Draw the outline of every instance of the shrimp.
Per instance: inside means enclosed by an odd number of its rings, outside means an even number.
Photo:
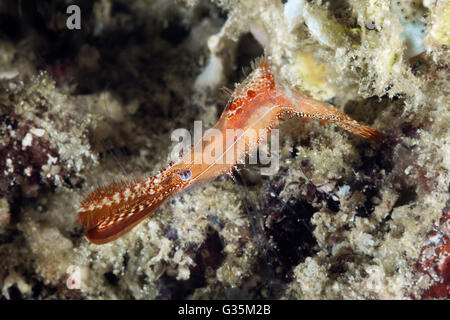
[[[346,130],[376,142],[382,141],[385,137],[373,128],[360,124],[347,115],[330,104],[309,98],[301,92],[293,91],[275,83],[268,59],[262,59],[244,82],[235,89],[222,114],[213,128],[222,133],[222,141],[202,138],[193,145],[190,151],[181,157],[175,164],[171,164],[155,176],[139,180],[116,182],[93,191],[82,203],[78,212],[79,223],[87,228],[86,237],[95,244],[103,244],[117,239],[129,231],[144,219],[153,213],[170,197],[199,182],[215,178],[225,173],[230,174],[240,160],[266,142],[264,138],[256,138],[250,134],[254,130],[264,130],[269,132],[280,123],[285,115],[318,120],[322,122],[332,122]],[[194,160],[203,159],[204,153],[219,142],[224,152],[217,152],[209,162]],[[239,133],[231,139],[226,139],[227,129]],[[234,145],[245,140],[245,146],[237,151],[236,156]],[[226,158],[234,161],[222,161]]]

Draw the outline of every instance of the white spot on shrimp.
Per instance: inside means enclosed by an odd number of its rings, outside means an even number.
[[[121,199],[120,198],[120,193],[115,193],[113,197],[113,199],[116,203],[120,203]]]
[[[102,204],[106,206],[109,206],[113,203],[108,199],[110,198],[104,198],[102,202]]]

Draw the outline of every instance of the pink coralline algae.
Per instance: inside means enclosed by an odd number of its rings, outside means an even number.
[[[419,279],[417,282],[423,289],[420,297],[412,296],[415,298],[430,299],[443,298],[450,299],[450,238],[449,234],[450,226],[450,213],[446,209],[439,223],[439,226],[436,226],[427,234],[428,242],[422,249],[418,260],[414,266],[419,275]]]

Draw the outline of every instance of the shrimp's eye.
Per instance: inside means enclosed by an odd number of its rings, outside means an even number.
[[[192,176],[192,172],[189,170],[184,170],[179,173],[179,178],[180,176],[181,180],[185,181],[189,180]]]

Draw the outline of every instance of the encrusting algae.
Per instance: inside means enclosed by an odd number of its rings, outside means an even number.
[[[449,96],[449,2],[444,0],[395,1],[389,0],[306,1],[302,0],[190,0],[80,1],[81,30],[67,30],[67,1],[35,2],[4,0],[0,5],[0,51],[0,280],[0,299],[426,299],[449,298],[448,255],[449,250],[448,187],[450,183]],[[220,163],[216,154],[209,154],[216,144],[226,146],[227,139],[190,141],[184,151],[210,158],[214,166],[193,162],[186,154],[169,160],[172,133],[180,128],[193,133],[199,119],[207,129],[258,127],[265,133],[256,144],[245,144],[247,136],[240,137],[241,147],[230,163]],[[274,146],[267,136],[275,136],[279,129],[279,168],[273,176],[255,173],[264,166],[239,165],[259,149]],[[258,78],[257,69],[275,77],[255,91],[247,87]],[[270,57],[270,65],[258,64],[248,78],[242,75],[261,56]],[[228,98],[220,89],[240,82],[222,114]],[[134,225],[132,232],[120,235],[150,212],[155,215]],[[87,195],[80,221],[75,213]],[[364,123],[384,133],[383,141],[371,128],[357,124]],[[353,128],[368,139],[343,131]],[[264,115],[261,121],[249,118],[249,114]],[[159,176],[156,169],[164,167],[174,160]],[[320,120],[337,125],[319,125]],[[142,215],[127,214],[137,209]],[[157,196],[162,198],[145,206]]]

